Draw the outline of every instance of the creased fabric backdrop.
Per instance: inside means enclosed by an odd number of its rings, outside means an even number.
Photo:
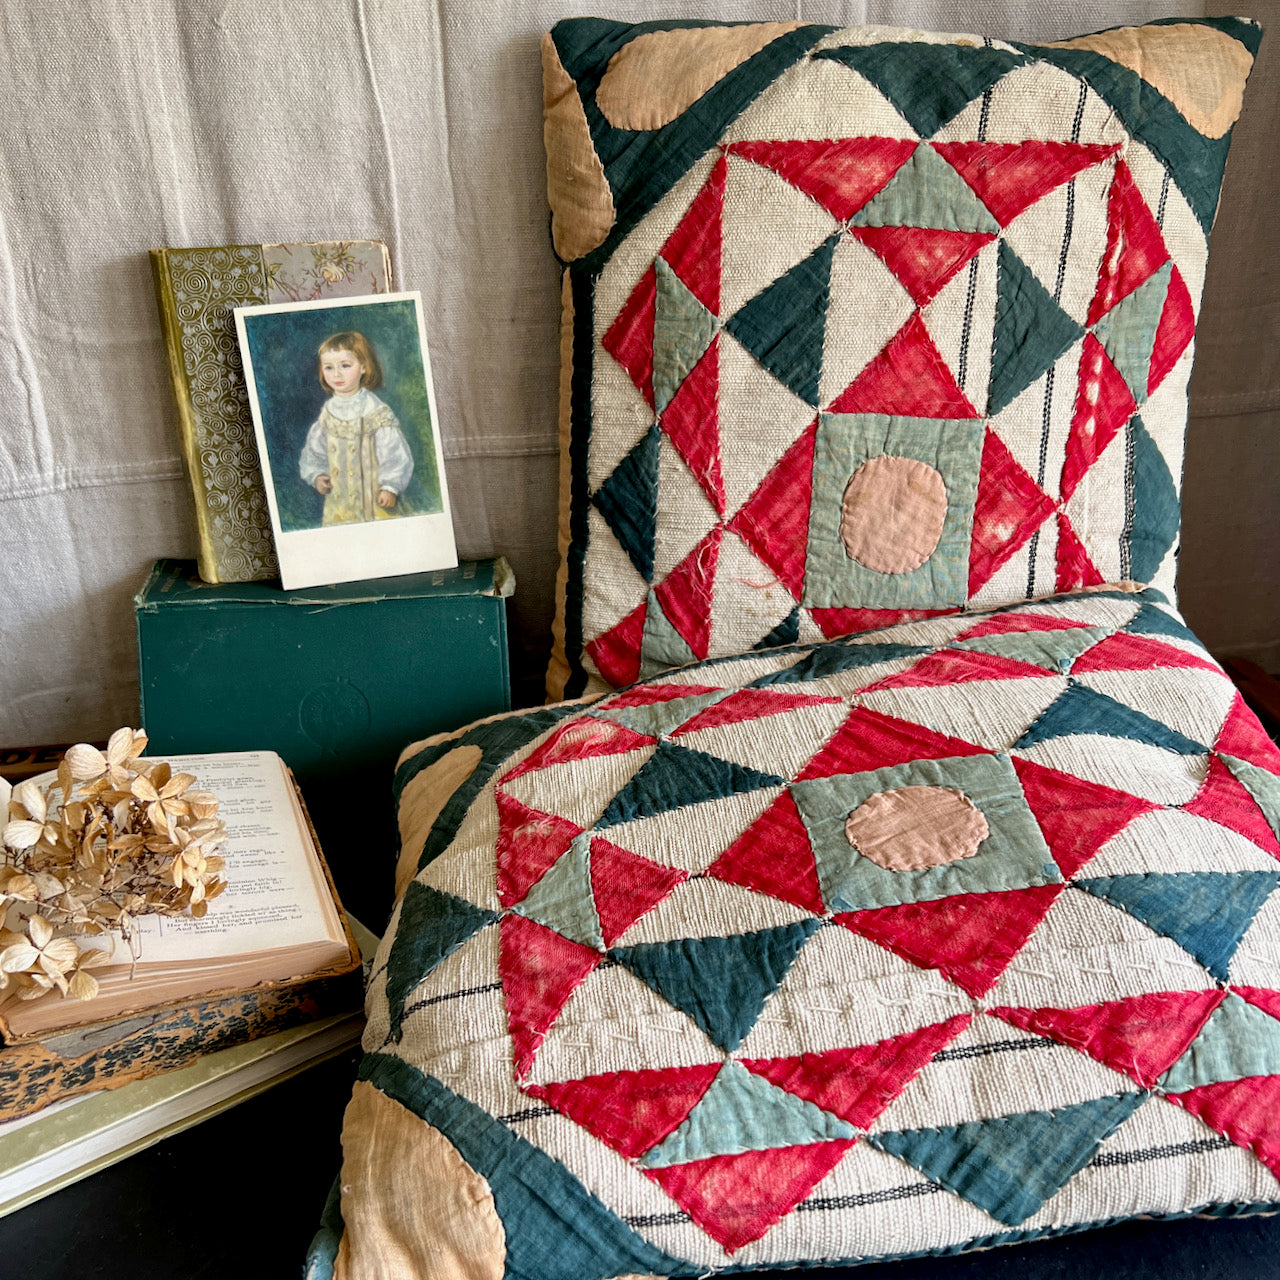
[[[512,607],[518,699],[536,700],[550,635],[555,554],[558,271],[548,243],[538,40],[554,20],[580,12],[633,21],[664,17],[878,23],[1046,40],[1154,18],[1204,13],[1204,3],[1129,0],[839,3],[691,0],[679,5],[370,0],[6,0],[0,8],[0,697],[0,746],[99,737],[138,716],[132,599],[154,557],[195,555],[193,513],[176,443],[175,413],[146,252],[151,247],[378,236],[390,244],[398,287],[422,291],[459,549],[464,558],[506,554],[519,580]],[[1274,261],[1280,78],[1272,72],[1280,30],[1265,38],[1229,164],[1201,321],[1186,475],[1181,600],[1189,620],[1212,649],[1280,667],[1280,531],[1275,520],[1280,472],[1280,295]],[[1280,0],[1258,0],[1242,14],[1280,26]]]

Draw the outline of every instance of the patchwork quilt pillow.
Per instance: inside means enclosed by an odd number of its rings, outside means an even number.
[[[561,564],[556,645],[547,680],[552,699],[614,685],[698,659],[1127,579],[1157,586],[1173,599],[1187,382],[1207,249],[1233,123],[1260,32],[1242,19],[1178,20],[1044,45],[910,31],[795,24],[618,23],[586,18],[560,22],[544,40],[545,125],[553,240],[563,270]]]
[[[865,1261],[1010,1243],[1138,1215],[1231,1214],[1280,1209],[1280,754],[1222,672],[1157,593],[1101,590],[698,664],[602,698],[510,715],[408,749],[397,773],[404,884],[368,988],[366,1051],[345,1124],[340,1216],[312,1258],[312,1277],[464,1275],[527,1280],[597,1280]]]

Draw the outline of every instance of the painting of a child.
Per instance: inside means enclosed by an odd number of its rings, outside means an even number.
[[[362,332],[348,331],[331,335],[320,346],[317,358],[319,382],[331,394],[308,432],[299,458],[299,476],[324,498],[322,524],[326,526],[393,517],[410,513],[401,498],[412,477],[415,463],[395,412],[374,393],[383,383],[382,369],[372,345]]]

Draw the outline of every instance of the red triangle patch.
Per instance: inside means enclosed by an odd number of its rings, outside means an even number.
[[[985,620],[957,637],[957,641],[980,638],[984,636],[1087,628],[1090,624],[1076,621],[1055,615],[1010,612],[998,614]]]
[[[724,526],[716,525],[702,540],[654,589],[658,602],[667,618],[688,644],[697,658],[706,658],[709,652],[715,576]]]
[[[825,637],[833,639],[852,634],[866,632],[890,626],[898,623],[947,615],[959,612],[958,608],[938,610],[908,610],[840,608],[810,608],[808,612]]]
[[[719,375],[719,334],[682,383],[660,417],[661,427],[702,488],[720,516],[725,513],[725,494],[721,466],[721,444],[718,419]]]
[[[735,692],[704,710],[669,735],[675,738],[706,729],[754,720],[791,711],[807,706],[841,704],[845,700],[835,697],[797,694],[762,688],[747,687]]]
[[[1247,1077],[1243,1079],[1201,1086],[1183,1093],[1171,1093],[1163,1096],[1200,1118],[1212,1129],[1252,1152],[1274,1173],[1280,1176],[1280,1075]]]
[[[960,894],[936,900],[835,915],[836,922],[920,967],[934,969],[975,998],[985,996],[1024,945],[1065,886],[1054,884],[1023,889],[979,894]]]
[[[1129,169],[1123,160],[1118,160],[1108,203],[1108,235],[1098,285],[1086,322],[1090,328],[1107,313],[1149,279],[1169,257],[1159,226],[1136,185]]]
[[[863,772],[922,760],[989,754],[990,750],[929,729],[913,722],[897,719],[869,709],[859,707],[854,709],[842,725],[799,775],[797,781]]]
[[[664,1168],[643,1170],[687,1211],[692,1220],[731,1253],[758,1239],[801,1202],[855,1144],[856,1139],[843,1140],[719,1156]]]
[[[778,797],[720,856],[707,870],[708,875],[793,904],[816,915],[825,913],[813,852],[807,832],[791,794],[788,790]]]
[[[1153,636],[1120,632],[1104,639],[1077,658],[1072,667],[1072,675],[1098,671],[1137,671],[1162,668],[1198,669],[1216,672],[1220,669],[1211,661],[1175,647]]]
[[[615,686],[628,686],[640,678],[641,650],[648,601],[639,605],[612,628],[586,644],[584,650],[606,681]]]
[[[1280,775],[1280,750],[1266,733],[1255,715],[1237,691],[1214,744],[1214,751],[1219,754],[1232,756],[1272,773]]]
[[[536,1050],[571,995],[604,958],[603,954],[569,939],[519,914],[508,914],[500,922],[499,974],[503,987],[517,1076],[525,1076],[532,1066]]]
[[[724,1064],[714,1063],[654,1070],[619,1071],[561,1083],[522,1086],[527,1094],[540,1098],[625,1157],[636,1158],[668,1137],[684,1120],[706,1092]]]
[[[656,312],[656,273],[651,265],[641,277],[619,314],[601,339],[602,347],[626,369],[633,382],[642,393],[652,409],[655,403],[652,383],[654,327]]]
[[[986,432],[974,512],[969,565],[969,597],[973,596],[1033,534],[1055,510],[1054,503],[1015,460],[1008,448],[995,432],[988,428]]]
[[[1148,395],[1154,393],[1192,341],[1195,331],[1195,312],[1184,279],[1175,265],[1172,270],[1165,305],[1157,328],[1148,379]]]
[[[894,688],[946,686],[978,681],[1052,677],[1054,673],[1042,667],[1003,656],[972,650],[945,649],[924,656],[905,672],[890,676],[865,687],[861,692],[865,693]]]
[[[1136,1080],[1146,1088],[1154,1088],[1157,1079],[1179,1059],[1225,997],[1225,992],[1212,988],[1208,991],[1147,993],[1115,1002],[1065,1009],[992,1008],[987,1012],[1009,1023],[1071,1047]]]
[[[982,232],[965,232],[913,227],[886,226],[854,228],[851,233],[879,257],[909,292],[918,307],[924,307],[995,236]]]
[[[730,151],[774,171],[799,190],[810,196],[842,222],[846,221],[876,195],[911,156],[918,144],[913,140],[877,137],[803,141],[750,141],[731,144]]]
[[[1209,820],[1242,836],[1279,860],[1280,846],[1268,820],[1251,794],[1218,757],[1211,755],[1208,773],[1195,797],[1182,807],[1185,812]]]
[[[764,1060],[741,1059],[743,1066],[781,1088],[865,1130],[934,1056],[969,1026],[973,1015],[963,1014],[946,1021],[870,1045]]]
[[[1026,800],[1064,877],[1069,880],[1110,840],[1137,818],[1161,807],[1155,803],[1015,757],[1012,761]]]
[[[1256,988],[1247,986],[1232,985],[1231,990],[1275,1019],[1280,1020],[1280,991]]]
[[[583,829],[563,818],[536,810],[509,796],[498,787],[495,792],[499,821],[499,830],[496,842],[496,891],[502,906],[508,907],[522,901],[532,887],[569,847]]]
[[[590,845],[590,877],[593,897],[605,945],[610,948],[639,918],[669,895],[676,885],[687,879],[686,871],[656,863],[595,836]]]
[[[1061,491],[1064,503],[1070,498],[1082,478],[1103,453],[1121,427],[1125,425],[1138,407],[1128,386],[1103,347],[1092,334],[1085,334],[1082,346],[1077,397],[1062,470]]]
[[[660,254],[694,295],[714,316],[719,314],[722,240],[722,217],[727,165],[723,154],[715,164],[706,182],[686,214],[661,249]]]
[[[1103,584],[1105,580],[1093,563],[1079,538],[1076,534],[1066,513],[1058,511],[1058,540],[1056,554],[1056,590],[1060,592],[1073,591],[1085,587]]]
[[[817,423],[816,418],[799,439],[792,444],[762,481],[750,499],[731,520],[728,527],[744,539],[760,559],[769,566],[798,601],[803,593],[812,486],[812,475]]]
[[[653,744],[656,740],[609,720],[583,716],[569,721],[523,761],[500,779],[499,785],[529,773],[555,765],[602,756],[625,753]]]
[[[972,141],[933,144],[936,151],[953,166],[1003,228],[1034,203],[1084,170],[1107,159],[1119,150],[1118,145],[1033,140],[1007,143]]]
[[[910,416],[937,419],[974,419],[980,416],[959,387],[929,334],[918,310],[828,408],[829,413],[861,413]]]

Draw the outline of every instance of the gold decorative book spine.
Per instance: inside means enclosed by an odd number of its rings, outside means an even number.
[[[261,469],[235,333],[233,307],[389,292],[392,282],[388,250],[380,241],[332,241],[312,243],[153,249],[150,254],[177,405],[181,450],[195,500],[200,577],[213,584],[276,578],[278,572]]]

